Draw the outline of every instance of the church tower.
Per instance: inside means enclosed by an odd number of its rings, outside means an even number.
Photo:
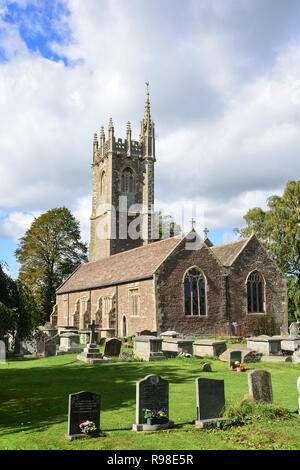
[[[94,261],[105,258],[117,253],[135,248],[153,242],[154,173],[155,151],[155,140],[154,123],[151,119],[149,93],[147,84],[147,92],[144,117],[141,122],[141,131],[139,141],[132,140],[130,121],[127,125],[126,139],[115,138],[112,118],[109,122],[107,140],[102,126],[99,137],[95,133],[93,144],[92,182],[92,213],[91,217],[89,257],[90,261]]]

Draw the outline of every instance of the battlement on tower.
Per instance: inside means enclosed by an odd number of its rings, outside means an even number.
[[[143,143],[139,141],[124,139],[120,138],[116,139],[114,136],[112,140],[107,140],[99,142],[96,134],[95,133],[94,144],[94,161],[95,163],[102,160],[103,158],[107,158],[110,151],[124,158],[132,157],[139,158],[144,158]]]

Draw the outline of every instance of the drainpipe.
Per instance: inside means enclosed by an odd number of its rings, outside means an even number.
[[[116,325],[115,336],[118,337],[118,285],[116,285],[116,297],[115,295],[116,303]]]
[[[231,332],[230,319],[230,313],[229,294],[229,271],[225,270],[224,276],[225,278],[225,314],[226,324],[228,327],[228,332],[232,333]]]

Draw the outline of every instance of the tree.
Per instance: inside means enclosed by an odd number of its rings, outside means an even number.
[[[31,226],[20,240],[20,244],[16,252],[17,261],[21,264],[19,278],[25,285],[33,290],[40,304],[46,320],[48,319],[53,307],[55,300],[55,293],[57,288],[74,270],[80,264],[87,261],[87,245],[81,241],[80,234],[79,223],[66,207],[51,209],[37,218],[35,218]]]
[[[41,321],[41,315],[32,292],[19,280],[14,281],[9,275],[5,273],[0,262],[0,339],[4,339],[9,334],[13,336],[15,340],[23,340],[31,337],[32,332]]]
[[[161,240],[167,238],[176,236],[180,234],[181,232],[181,226],[176,223],[170,215],[165,215],[161,212],[163,211],[159,211],[154,214],[154,229],[157,234],[159,238],[157,239]]]
[[[290,320],[300,317],[300,181],[289,181],[286,186],[282,197],[275,195],[268,198],[267,203],[268,209],[265,211],[260,208],[256,208],[250,209],[244,218],[248,226],[240,229],[237,228],[233,231],[243,237],[249,237],[253,231],[258,237],[280,268],[287,276],[288,283],[289,313]]]

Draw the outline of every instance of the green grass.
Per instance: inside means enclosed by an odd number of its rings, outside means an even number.
[[[227,370],[227,363],[211,359],[213,372],[204,374],[201,370],[201,363],[206,362],[195,359],[172,359],[150,363],[142,362],[117,362],[90,366],[76,360],[76,355],[66,355],[48,358],[10,359],[8,363],[0,365],[0,449],[68,449],[143,450],[250,449],[300,449],[300,417],[297,413],[298,395],[296,383],[300,370],[300,366],[290,363],[259,363],[247,365],[247,372],[242,373]],[[248,391],[247,373],[255,368],[271,371],[274,400],[275,404],[287,409],[291,412],[291,419],[277,419],[268,413],[248,424],[224,429],[201,430],[194,427],[193,422],[196,418],[196,405],[195,378],[203,376],[225,380],[226,409],[239,402]],[[175,429],[154,433],[135,433],[130,429],[135,421],[135,382],[151,373],[157,374],[170,381],[170,417],[175,423]],[[102,402],[101,419],[101,428],[107,437],[68,442],[64,436],[67,430],[68,394],[84,390],[100,393]]]

